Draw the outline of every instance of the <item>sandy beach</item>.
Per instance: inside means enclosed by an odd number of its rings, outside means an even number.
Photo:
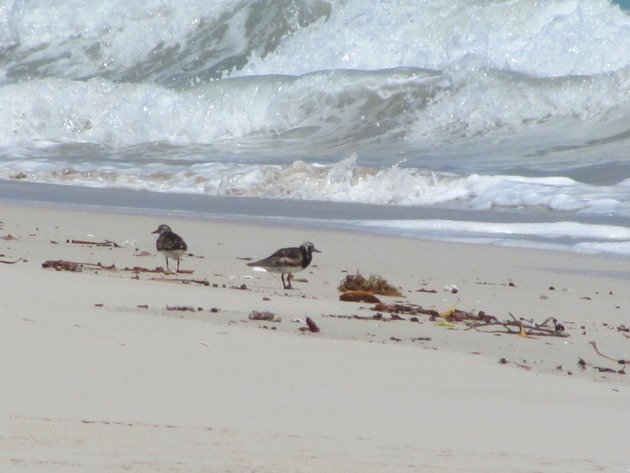
[[[295,472],[385,472],[418,471],[547,472],[630,471],[630,380],[618,360],[630,360],[630,265],[627,260],[563,253],[434,242],[289,226],[281,221],[254,225],[238,221],[188,218],[85,210],[66,210],[0,202],[0,271],[4,285],[0,307],[0,472],[146,471]],[[356,273],[381,276],[402,291],[402,297],[378,296],[382,303],[444,312],[454,308],[474,315],[482,311],[501,321],[519,320],[529,326],[554,318],[567,336],[547,334],[516,335],[500,324],[476,328],[448,317],[374,310],[374,303],[339,301],[341,279]],[[278,274],[251,271],[246,262],[310,240],[322,251],[305,271],[295,274],[292,291],[284,290]],[[145,272],[165,265],[150,232],[163,222],[186,239],[190,252],[181,260],[182,275]],[[42,263],[61,260],[80,264],[75,272],[42,267]],[[253,311],[272,313],[276,321],[248,319]],[[306,330],[307,316],[319,326],[319,334]]]

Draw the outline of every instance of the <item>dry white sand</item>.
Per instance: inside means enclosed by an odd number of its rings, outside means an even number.
[[[75,471],[386,472],[413,471],[553,472],[630,471],[630,383],[627,375],[597,369],[620,370],[624,366],[597,355],[589,342],[596,341],[601,351],[615,359],[630,360],[630,340],[620,328],[630,326],[629,261],[558,253],[460,245],[366,235],[216,221],[104,213],[96,211],[66,211],[0,203],[0,260],[16,264],[0,264],[3,287],[0,307],[0,471],[71,472]],[[419,322],[397,321],[346,319],[336,316],[372,317],[372,304],[340,302],[337,286],[342,276],[356,272],[381,275],[402,289],[405,298],[382,298],[442,311],[454,305],[465,311],[484,311],[506,321],[510,313],[539,322],[553,316],[566,326],[569,337],[521,338],[495,326],[496,333],[468,330],[462,322],[449,329],[419,315]],[[252,272],[241,258],[266,256],[279,247],[293,245],[311,239],[321,251],[310,268],[296,275],[293,292],[283,290],[278,274]],[[191,254],[180,265],[194,274],[168,275],[122,271],[126,267],[154,268],[165,263],[154,247],[153,229],[166,222],[187,240]],[[81,273],[42,269],[44,260],[60,260],[117,266],[115,271],[85,267]],[[251,310],[274,312],[282,322],[249,321]],[[68,243],[72,239],[118,242],[121,249]],[[298,330],[309,315],[322,330],[317,334]],[[167,306],[191,306],[195,312],[167,310]],[[208,280],[210,286],[182,282],[177,279]],[[443,289],[446,285],[457,285],[457,295]]]

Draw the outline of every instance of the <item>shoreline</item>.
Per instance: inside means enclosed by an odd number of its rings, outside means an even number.
[[[603,215],[582,215],[566,212],[529,213],[514,209],[504,209],[496,211],[460,210],[446,208],[382,205],[346,202],[216,196],[133,190],[120,188],[100,188],[4,180],[0,179],[0,203],[77,211],[109,212],[136,215],[166,215],[172,217],[239,222],[249,222],[262,225],[289,225],[305,228],[326,228],[332,231],[362,233],[419,240],[493,246],[587,254],[630,260],[630,248],[621,235],[630,225],[630,219]],[[532,226],[544,226],[548,229],[538,235],[530,230]],[[613,231],[619,235],[613,239],[601,236]],[[581,226],[583,234],[573,234],[574,226]]]
[[[414,467],[422,470],[460,471],[464,464],[482,471],[590,471],[594,465],[615,472],[630,467],[617,440],[630,434],[630,381],[615,362],[598,356],[589,341],[610,357],[630,359],[630,341],[618,327],[628,326],[630,271],[625,260],[567,253],[448,243],[296,226],[169,216],[166,222],[156,216],[87,210],[61,210],[1,201],[0,259],[17,263],[0,265],[5,286],[0,335],[1,377],[10,381],[0,412],[6,431],[0,438],[0,466],[8,471],[80,471],[103,468],[113,471],[208,471],[393,471]],[[374,319],[373,303],[340,302],[337,287],[343,276],[357,272],[380,275],[402,290],[403,297],[379,297],[387,304],[415,305],[440,312],[453,308],[476,313],[481,310],[507,321],[510,313],[538,323],[553,316],[566,327],[569,337],[532,336],[524,339],[499,327],[471,330],[464,324],[399,313],[402,320]],[[312,240],[321,251],[308,269],[295,275],[294,291],[283,290],[278,274],[252,272],[244,259],[266,256],[277,248]],[[165,222],[185,238],[192,256],[183,257],[181,267],[194,273],[176,275],[123,270],[128,267],[157,268],[165,262],[155,251],[152,229]],[[55,271],[41,266],[45,260],[84,262],[81,272]],[[248,320],[252,311],[268,311],[281,318],[281,322]],[[308,316],[321,328],[320,334],[301,331]],[[69,243],[73,240],[117,242],[118,247]],[[571,430],[581,434],[567,443],[558,439]]]

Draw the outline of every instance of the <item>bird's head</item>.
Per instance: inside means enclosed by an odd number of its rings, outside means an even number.
[[[158,226],[158,228],[154,231],[150,233],[155,234],[161,234],[168,231],[170,232],[171,230],[169,226],[165,224],[162,224]]]
[[[321,253],[321,251],[315,248],[314,244],[311,242],[306,242],[299,246],[304,251],[308,253],[316,252]]]

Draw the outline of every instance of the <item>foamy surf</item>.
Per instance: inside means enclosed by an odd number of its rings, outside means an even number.
[[[533,177],[475,174],[463,176],[395,166],[385,169],[359,166],[354,156],[332,165],[310,164],[300,161],[284,165],[209,163],[187,163],[183,165],[153,163],[135,167],[110,165],[96,168],[84,163],[64,163],[59,167],[34,161],[22,162],[23,171],[16,175],[10,166],[0,165],[0,177],[6,179],[27,179],[31,181],[99,187],[114,187],[165,192],[190,193],[214,196],[232,196],[323,201],[402,206],[437,206],[466,210],[519,209],[572,212],[579,214],[613,215],[630,218],[630,178],[610,186],[596,186],[580,183],[566,177]]]
[[[298,0],[294,2],[223,0],[208,5],[197,1],[149,1],[140,6],[120,2],[38,1],[0,5],[0,179],[207,196],[268,198],[306,202],[333,202],[473,211],[500,215],[504,212],[581,217],[627,221],[630,214],[630,49],[630,16],[621,3],[602,0],[414,2],[402,0],[372,4],[359,1]]]

